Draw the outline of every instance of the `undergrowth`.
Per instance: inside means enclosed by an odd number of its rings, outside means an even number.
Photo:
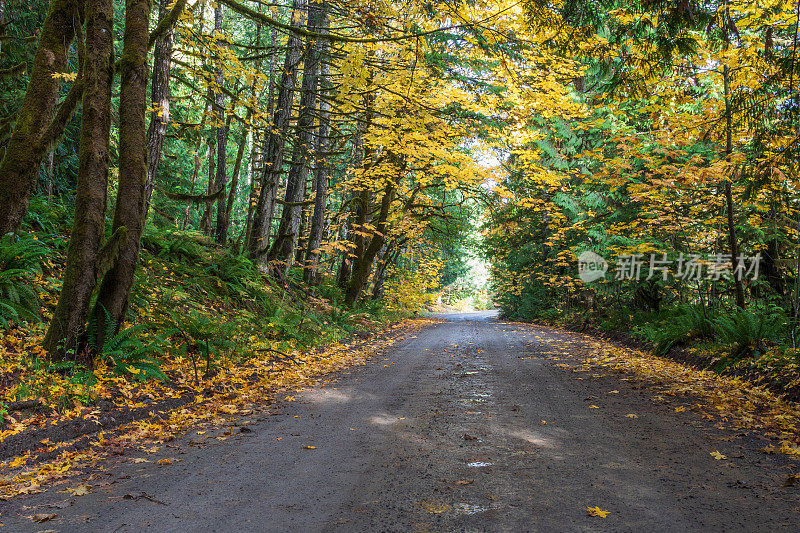
[[[316,288],[304,285],[301,271],[290,271],[286,286],[259,271],[248,257],[218,247],[196,232],[148,230],[142,238],[141,257],[129,303],[127,319],[116,334],[114,324],[109,324],[103,346],[89,346],[93,354],[91,369],[72,361],[52,365],[40,345],[57,298],[64,259],[63,243],[67,220],[56,209],[51,219],[38,215],[25,221],[30,233],[2,243],[0,254],[0,410],[12,403],[33,399],[50,408],[67,409],[74,403],[91,404],[100,398],[114,398],[133,390],[148,392],[154,397],[170,394],[176,385],[200,390],[222,370],[247,365],[250,360],[268,358],[283,363],[296,360],[298,354],[314,346],[339,342],[353,335],[409,315],[409,308],[388,308],[369,300],[355,308],[343,307],[343,295],[334,281],[326,276]]]

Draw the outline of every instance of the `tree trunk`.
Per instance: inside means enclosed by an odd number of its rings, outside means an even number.
[[[75,22],[77,18],[77,0],[51,0],[48,12],[42,28],[26,94],[18,113],[17,119],[0,165],[0,235],[15,231],[19,226],[27,210],[31,194],[36,185],[42,161],[49,146],[46,135],[56,111],[61,80],[53,75],[67,71],[69,49],[75,35]]]
[[[170,88],[171,60],[173,51],[174,35],[174,28],[170,27],[155,43],[153,64],[151,96],[154,109],[151,114],[150,122],[147,132],[147,146],[148,162],[145,207],[145,218],[150,205],[154,184],[168,125],[170,121]],[[169,14],[169,6],[173,0],[160,0],[159,11],[159,20],[162,21]]]
[[[227,183],[227,143],[229,126],[225,122],[225,112],[224,95],[221,89],[224,81],[221,67],[217,58],[218,65],[215,71],[217,86],[221,88],[215,95],[214,102],[214,112],[217,123],[215,128],[217,147],[217,157],[215,191],[224,190]],[[222,193],[216,203],[217,215],[215,233],[215,242],[219,244],[225,244],[227,240],[228,225],[226,203],[226,196]],[[215,12],[215,37],[220,37],[222,33],[222,8],[218,3]]]
[[[325,214],[328,196],[328,172],[327,157],[324,153],[328,150],[329,122],[329,105],[322,92],[319,109],[319,127],[317,131],[313,185],[315,196],[313,213],[311,217],[309,235],[306,251],[304,281],[310,285],[315,285],[319,283],[318,274],[319,248],[321,244],[325,223]],[[324,84],[329,74],[327,63],[323,58],[320,68],[320,83]]]
[[[210,196],[214,193],[216,158],[216,138],[212,138],[208,140],[207,155],[208,167],[207,171],[208,177],[207,181],[206,194]],[[207,235],[211,234],[212,214],[212,203],[206,202],[204,208],[205,210],[200,223],[200,231]]]
[[[297,131],[287,183],[282,214],[277,237],[268,255],[268,260],[275,263],[275,267],[285,275],[293,263],[293,258],[299,235],[299,229],[303,207],[307,166],[312,157],[314,110],[316,103],[318,80],[318,71],[322,50],[317,40],[309,39],[306,46],[306,56],[302,84],[300,106],[297,122]],[[324,3],[311,2],[308,9],[308,32],[323,33],[327,20],[327,9]]]
[[[147,65],[148,40],[149,36],[148,25],[151,8],[149,0],[126,0],[125,22],[121,68],[119,116],[119,175],[118,190],[113,223],[113,235],[124,227],[128,237],[120,244],[118,257],[102,280],[94,312],[99,325],[97,345],[102,346],[105,327],[105,312],[109,313],[114,325],[114,331],[118,331],[124,319],[139,257],[140,240],[144,224],[147,165],[146,120],[148,70]]]
[[[337,277],[337,283],[340,288],[345,290],[349,284],[352,273],[353,259],[350,255],[353,254],[353,249],[348,249],[343,254]],[[355,211],[353,204],[358,201],[358,191],[353,190],[350,195],[348,203],[349,211],[345,225],[343,239],[347,241],[354,242],[356,233],[354,233]],[[362,140],[364,131],[363,124],[359,122],[356,136],[354,140],[354,145],[353,168],[361,168],[363,164],[363,147]]]
[[[730,178],[724,182],[724,191],[727,210],[728,239],[732,265],[734,270],[738,262],[738,247],[734,216],[734,209],[731,186],[731,182],[733,178],[732,172]],[[728,66],[725,65],[723,71],[726,123],[726,155],[729,159],[732,152],[732,111],[730,97],[730,74]],[[734,276],[735,295],[737,308],[743,309],[745,306],[743,287],[741,276]]]
[[[111,88],[113,80],[113,13],[112,0],[86,0],[85,7],[86,31],[86,54],[83,67],[83,108],[79,149],[79,162],[74,221],[67,252],[67,259],[60,296],[43,343],[44,347],[54,360],[64,360],[71,354],[73,358],[77,355],[80,340],[84,333],[92,294],[96,286],[99,266],[98,258],[105,230],[106,193],[109,162],[108,154],[111,119]]]
[[[381,202],[381,206],[376,227],[377,231],[370,241],[363,255],[357,259],[346,294],[345,301],[346,305],[353,306],[358,300],[369,278],[373,263],[375,258],[385,242],[388,231],[388,216],[395,193],[395,184],[388,178]]]
[[[193,158],[194,162],[193,171],[190,183],[190,194],[194,194],[197,180],[198,179],[202,161],[200,155],[200,150],[202,146],[203,136],[198,133],[193,153]],[[181,229],[184,230],[188,227],[191,209],[194,204],[190,202],[187,205],[185,209],[184,218],[182,222]],[[200,123],[199,130],[202,130],[209,108],[209,104],[206,104]]]
[[[268,134],[267,145],[263,162],[262,184],[254,215],[253,226],[251,234],[250,255],[261,267],[265,266],[269,247],[269,238],[279,177],[281,171],[286,138],[289,131],[289,123],[298,66],[302,58],[303,43],[294,32],[288,36],[286,57],[279,86],[272,127]],[[304,12],[307,5],[307,0],[293,0],[293,11],[292,22],[293,26],[302,28],[305,20]]]
[[[226,234],[231,222],[231,214],[238,190],[239,180],[244,152],[250,132],[249,122],[252,116],[252,109],[248,109],[246,115],[245,124],[249,124],[243,129],[241,138],[238,145],[236,158],[232,176],[230,189],[225,209],[226,213],[225,217],[226,221]]]

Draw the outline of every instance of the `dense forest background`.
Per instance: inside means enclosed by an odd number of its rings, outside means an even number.
[[[3,401],[45,397],[52,403],[92,398],[107,375],[197,382],[258,358],[293,359],[300,350],[418,312],[436,299],[491,305],[472,273],[475,249],[491,264],[493,296],[505,316],[632,334],[661,353],[687,346],[715,368],[769,375],[787,387],[798,387],[797,331],[800,293],[797,193],[798,55],[799,6],[789,2],[559,1],[417,1],[398,4],[378,1],[146,0],[0,0],[0,324],[4,329]],[[582,282],[576,261],[589,251],[608,261],[604,278]],[[636,272],[620,265],[639,260]]]

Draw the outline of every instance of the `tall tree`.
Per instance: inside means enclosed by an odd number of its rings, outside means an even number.
[[[319,111],[319,125],[316,138],[314,174],[313,180],[314,202],[314,208],[311,217],[309,236],[306,252],[304,272],[304,279],[306,283],[313,285],[318,283],[318,263],[320,256],[319,248],[321,244],[325,225],[328,196],[328,149],[329,145],[328,138],[330,134],[330,122],[329,105],[326,92],[321,88]],[[330,69],[324,55],[320,65],[320,86],[324,85],[327,81]]]
[[[319,39],[308,39],[306,45],[306,56],[301,91],[300,107],[297,122],[296,132],[290,168],[288,175],[282,214],[277,236],[268,255],[268,260],[276,263],[275,267],[285,275],[292,264],[299,233],[303,204],[308,163],[313,157],[313,133],[320,61],[322,56],[322,47]],[[316,34],[324,33],[327,23],[327,4],[322,1],[310,3],[308,10],[308,31]]]
[[[217,86],[214,96],[215,135],[217,146],[217,159],[215,185],[215,191],[225,191],[227,179],[227,141],[229,128],[225,121],[225,102],[222,87],[224,81],[221,60],[218,55],[215,59],[217,64],[215,71],[215,82]],[[227,241],[228,225],[228,212],[226,208],[226,194],[221,194],[216,203],[217,214],[216,227],[214,232],[215,240],[218,244],[223,244]],[[223,39],[222,7],[218,4],[214,11],[215,29],[214,37],[218,47],[223,46],[219,43]]]
[[[172,58],[174,43],[174,26],[170,26],[155,42],[153,61],[151,89],[151,99],[153,107],[147,132],[147,144],[148,160],[145,213],[149,208],[164,141],[170,120],[170,82]],[[160,0],[159,7],[159,18],[161,22],[165,21],[169,13],[169,6],[173,0]]]
[[[119,182],[113,222],[113,232],[126,231],[127,237],[121,244],[115,261],[102,280],[94,312],[99,324],[104,325],[107,312],[117,330],[121,325],[127,309],[129,295],[138,261],[141,236],[144,224],[147,169],[146,117],[148,72],[147,68],[148,26],[151,7],[149,0],[126,0],[125,28],[120,66],[121,71],[119,117]],[[98,336],[102,337],[107,328],[98,326]],[[103,338],[98,338],[97,345],[102,346]]]
[[[86,55],[83,65],[83,107],[79,153],[79,166],[74,221],[67,252],[67,260],[60,296],[43,343],[44,347],[54,359],[65,359],[69,354],[76,355],[89,313],[90,300],[100,274],[100,251],[105,231],[106,192],[109,163],[108,151],[111,121],[111,88],[113,80],[113,13],[112,0],[87,0],[85,4],[86,32]]]
[[[267,254],[269,250],[269,240],[279,177],[282,171],[284,150],[290,127],[289,121],[292,107],[298,67],[303,55],[303,44],[297,33],[293,32],[288,36],[285,60],[278,87],[277,100],[270,130],[267,134],[266,148],[263,159],[263,172],[261,180],[261,188],[255,210],[250,242],[250,255],[262,268],[267,262]],[[307,0],[293,0],[292,17],[292,26],[304,29]]]

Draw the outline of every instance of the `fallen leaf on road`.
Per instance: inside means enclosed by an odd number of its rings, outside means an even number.
[[[605,518],[609,515],[609,511],[603,510],[598,506],[593,507],[587,507],[586,514],[589,516]]]
[[[479,439],[475,436],[470,434],[465,433],[464,435],[463,433],[463,439],[469,441],[474,441]]]
[[[451,510],[451,507],[447,503],[427,501],[421,503],[422,508],[429,513],[434,514],[440,514]]]
[[[38,513],[29,517],[33,522],[41,523],[49,521],[54,519],[59,516],[55,513]]]
[[[157,461],[158,466],[159,465],[168,465],[172,464],[172,460],[170,459],[161,459]]]
[[[608,392],[611,394],[617,394],[620,392],[617,390],[612,390]]]
[[[306,449],[312,450],[316,449],[316,447],[311,445],[303,445],[303,448]]]
[[[474,483],[474,479],[462,479],[464,480],[459,480],[455,483],[458,485],[469,485]]]
[[[680,413],[685,411],[685,408],[682,406],[678,406],[680,407],[676,407],[675,410],[676,413]]]
[[[540,425],[547,425],[547,421],[545,420],[541,420],[540,423]]]
[[[600,408],[596,405],[590,405],[589,408],[592,409],[598,409]]]
[[[92,492],[91,487],[87,485],[81,485],[77,487],[67,489],[67,491],[71,493],[75,496],[83,496],[88,494]]]
[[[136,464],[143,463],[147,463],[150,461],[144,458],[135,458],[131,460],[133,461],[132,462]]]
[[[710,455],[716,459],[716,460],[720,460],[727,459],[727,456],[726,456],[718,451],[714,450],[716,451],[710,453]]]
[[[638,418],[638,415],[632,413],[624,415],[627,418],[634,419]]]
[[[289,395],[284,398],[285,401],[295,401],[295,397],[290,395]]]

